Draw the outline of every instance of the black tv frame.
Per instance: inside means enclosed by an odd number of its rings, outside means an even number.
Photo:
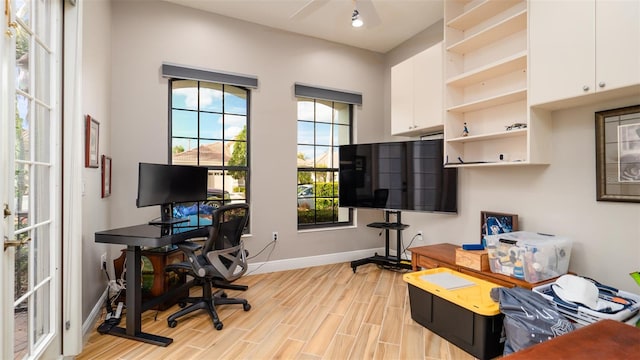
[[[458,169],[444,167],[444,149],[443,139],[434,139],[340,145],[339,182],[339,203],[341,207],[362,208],[374,208],[392,211],[415,211],[420,212],[457,213]]]

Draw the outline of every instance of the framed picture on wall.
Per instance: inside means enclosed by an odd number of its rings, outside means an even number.
[[[596,129],[596,188],[598,201],[635,202],[640,202],[640,105],[597,112],[595,113]]]
[[[99,122],[94,119],[89,115],[86,115],[85,120],[85,167],[94,168],[99,168],[99,158],[98,154],[99,148]]]
[[[486,211],[481,211],[481,242],[485,235],[494,235],[502,233],[506,233],[518,230],[518,215],[514,214],[502,213]]]
[[[111,195],[112,161],[111,157],[106,156],[102,154],[102,199]]]

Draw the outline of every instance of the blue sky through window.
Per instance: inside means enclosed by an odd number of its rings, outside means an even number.
[[[172,137],[205,138],[219,140],[225,139],[230,140],[235,139],[245,126],[247,122],[246,113],[246,96],[237,96],[246,94],[244,90],[240,91],[232,86],[225,86],[231,92],[226,92],[223,97],[222,85],[217,84],[208,84],[200,87],[199,109],[196,82],[184,82],[191,83],[195,86],[189,87],[175,88],[172,93]],[[182,145],[186,150],[197,146],[194,142],[187,139],[174,139],[173,146]],[[198,133],[198,108],[200,112],[200,128]],[[224,99],[224,114],[222,114]],[[216,85],[221,89],[215,89]]]

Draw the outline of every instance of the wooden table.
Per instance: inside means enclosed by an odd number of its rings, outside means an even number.
[[[161,247],[141,250],[142,301],[143,303],[155,298],[172,292],[170,296],[164,296],[166,300],[151,308],[163,311],[174,305],[181,299],[189,296],[189,288],[184,288],[179,291],[172,291],[186,283],[186,276],[177,274],[173,272],[165,272],[164,270],[167,265],[185,261],[186,259],[183,252],[176,247]],[[120,257],[113,260],[114,268],[114,274],[116,279],[121,278],[126,256],[126,249],[122,249],[122,253]],[[126,296],[122,292],[117,300],[126,302]]]
[[[617,321],[605,319],[568,333],[501,358],[510,360],[527,359],[574,359],[578,360],[587,359],[640,359],[640,329]]]
[[[532,283],[501,274],[494,273],[490,271],[481,271],[455,264],[455,249],[461,246],[447,243],[437,244],[410,248],[412,256],[412,268],[415,272],[419,267],[428,269],[440,267],[444,267],[482,279],[505,287],[520,287],[530,289],[534,287],[548,282],[555,281],[555,279],[550,279],[537,283]]]

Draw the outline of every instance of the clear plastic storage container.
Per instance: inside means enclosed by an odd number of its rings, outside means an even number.
[[[524,231],[519,231],[508,233],[485,236],[490,268],[492,272],[506,275],[525,280],[531,283],[535,283],[553,278],[567,273],[569,265],[572,242],[569,238]]]

